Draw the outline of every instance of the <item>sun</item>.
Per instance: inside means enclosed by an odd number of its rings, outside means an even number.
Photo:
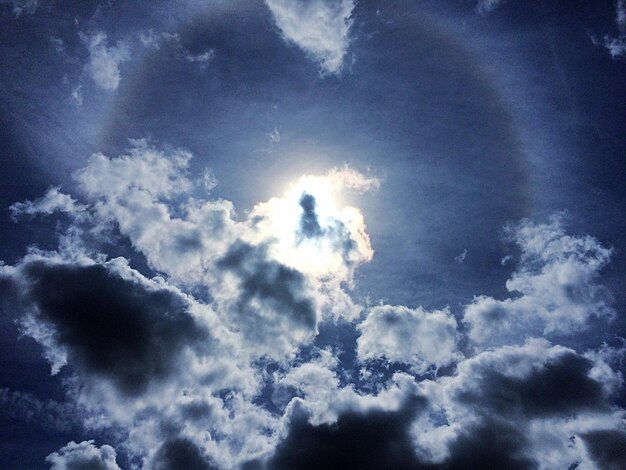
[[[352,189],[347,184],[345,175],[338,177],[341,170],[333,169],[325,176],[304,175],[291,183],[281,197],[275,197],[254,207],[252,215],[256,222],[257,233],[264,239],[275,240],[268,248],[274,257],[283,264],[315,277],[328,277],[347,278],[351,276],[352,266],[370,259],[373,254],[365,228],[363,216],[359,209],[342,205],[341,192]],[[355,170],[349,170],[352,177]]]

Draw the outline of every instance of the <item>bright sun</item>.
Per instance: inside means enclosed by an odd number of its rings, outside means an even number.
[[[361,186],[370,181],[354,170],[346,168],[339,170],[333,169],[325,176],[304,175],[290,185],[282,197],[276,197],[254,207],[252,216],[258,216],[258,226],[261,236],[270,237],[276,242],[270,246],[273,256],[279,261],[304,273],[319,277],[331,276],[347,280],[350,276],[351,266],[371,259],[373,253],[365,229],[363,217],[359,210],[350,206],[341,207],[341,193],[346,190],[356,190],[361,192],[368,189]]]

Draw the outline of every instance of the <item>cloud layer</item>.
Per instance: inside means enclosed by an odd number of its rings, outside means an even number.
[[[33,248],[16,263],[0,265],[0,277],[9,289],[21,332],[39,342],[54,374],[65,374],[66,403],[56,403],[50,425],[113,436],[111,442],[71,441],[46,459],[53,468],[118,468],[119,455],[145,469],[192,468],[382,468],[453,469],[489,467],[530,469],[618,467],[624,460],[624,411],[616,401],[624,383],[618,368],[623,349],[608,346],[582,351],[552,343],[549,339],[582,331],[591,318],[608,323],[614,315],[609,294],[600,281],[612,252],[593,237],[567,235],[562,216],[541,224],[526,220],[506,227],[507,238],[518,248],[517,265],[506,285],[511,297],[500,300],[480,294],[462,308],[460,324],[449,306],[438,309],[369,303],[353,294],[358,268],[374,256],[361,211],[338,203],[341,192],[377,191],[381,181],[348,167],[333,168],[323,175],[304,175],[293,182],[285,192],[238,215],[230,201],[209,198],[204,173],[190,174],[191,153],[180,149],[160,150],[143,141],[134,141],[128,151],[114,158],[96,153],[75,176],[77,190],[71,195],[53,187],[38,200],[15,203],[11,210],[16,221],[27,224],[34,216],[63,216],[56,250]],[[40,408],[36,398],[6,389],[1,396],[27,413]],[[339,343],[328,343],[322,330],[350,331]],[[139,267],[118,252],[121,247],[143,257]],[[73,418],[63,417],[72,408]]]

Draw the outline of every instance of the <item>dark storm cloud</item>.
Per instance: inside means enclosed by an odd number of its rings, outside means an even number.
[[[216,466],[212,465],[193,442],[184,438],[173,438],[163,443],[157,452],[150,467],[154,470],[217,470]]]
[[[304,414],[298,413],[292,418],[287,436],[277,447],[274,455],[268,460],[266,467],[271,470],[344,469],[407,469],[421,468],[407,431],[413,420],[425,406],[425,400],[418,397],[412,397],[397,411],[386,411],[374,410],[364,413],[350,412],[340,415],[336,423],[316,426],[310,424]]]
[[[502,469],[513,470],[523,470],[537,468],[537,463],[523,455],[527,442],[522,431],[514,422],[502,421],[496,418],[489,419],[477,426],[466,430],[457,440],[450,445],[450,458],[441,465],[432,467],[443,470],[488,469],[498,470]]]
[[[181,349],[188,345],[197,345],[199,341],[207,337],[206,332],[196,323],[187,310],[188,306],[183,298],[166,289],[150,289],[136,281],[125,279],[101,265],[81,266],[66,264],[55,264],[39,261],[26,264],[22,270],[25,283],[21,294],[36,307],[38,318],[52,326],[55,341],[61,348],[67,348],[69,364],[79,372],[96,375],[111,380],[124,394],[137,395],[143,392],[150,383],[164,378],[174,372]]]
[[[268,258],[263,247],[258,247],[239,241],[232,246],[223,259],[219,261],[218,266],[223,269],[234,273],[240,280],[241,292],[237,307],[243,312],[252,308],[252,302],[256,300],[267,305],[273,310],[309,328],[313,328],[316,323],[316,314],[314,305],[312,300],[306,297],[305,279],[302,273]]]
[[[503,416],[519,414],[526,417],[567,416],[583,411],[607,409],[608,403],[601,383],[591,378],[589,374],[593,366],[593,361],[569,351],[533,370],[528,376],[520,378],[511,377],[492,369],[485,368],[481,375],[471,387],[460,391],[456,398],[462,403],[473,407],[481,413]]]
[[[523,430],[514,422],[497,418],[488,418],[465,429],[449,446],[449,456],[441,463],[429,463],[418,456],[410,431],[415,419],[424,409],[426,402],[423,398],[413,397],[397,411],[372,410],[368,412],[347,412],[341,415],[335,423],[315,426],[309,423],[305,415],[297,412],[291,420],[288,435],[277,446],[275,452],[266,462],[252,461],[244,465],[243,469],[290,470],[324,469],[395,470],[438,470],[501,469],[520,470],[537,468],[537,463],[524,455],[529,445]]]
[[[621,470],[626,468],[626,432],[615,430],[600,430],[581,435],[595,463],[603,470]]]

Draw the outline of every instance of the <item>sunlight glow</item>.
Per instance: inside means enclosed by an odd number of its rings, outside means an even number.
[[[371,259],[373,253],[365,228],[363,216],[358,209],[347,206],[340,209],[341,193],[346,190],[362,192],[376,186],[377,180],[365,177],[359,173],[346,167],[342,169],[333,169],[325,176],[304,175],[290,185],[282,197],[276,197],[254,207],[252,215],[257,216],[259,235],[265,237],[269,236],[277,242],[268,247],[277,260],[302,272],[318,277],[332,276],[350,281],[353,266]],[[308,216],[303,206],[303,197],[310,197],[309,202],[311,204],[310,227],[316,233],[307,233],[303,226],[303,217]]]

